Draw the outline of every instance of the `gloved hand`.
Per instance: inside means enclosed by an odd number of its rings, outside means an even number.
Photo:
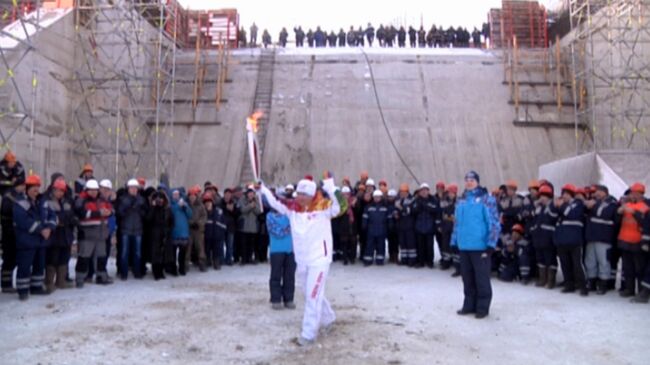
[[[644,244],[641,246],[641,250],[645,252],[649,252],[650,250],[650,244]]]

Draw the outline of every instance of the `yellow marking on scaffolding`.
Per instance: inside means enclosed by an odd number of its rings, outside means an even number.
[[[14,8],[18,7],[18,5],[17,0],[12,0],[13,6]]]
[[[38,83],[36,77],[34,76],[32,80],[32,87],[35,88],[36,88]]]
[[[108,130],[109,135],[112,134],[112,128],[109,127]]]
[[[4,85],[6,81],[6,79],[2,78],[4,79],[0,79],[0,87]]]
[[[635,134],[638,133],[638,129],[635,127],[634,129],[633,127],[633,132],[631,133]]]
[[[14,77],[14,73],[12,69],[7,69],[7,74],[10,75],[8,76],[12,78]]]

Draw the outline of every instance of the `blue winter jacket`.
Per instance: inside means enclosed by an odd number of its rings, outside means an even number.
[[[293,253],[292,245],[291,228],[289,218],[285,215],[280,214],[274,211],[270,211],[266,216],[266,223],[270,239],[270,253]]]
[[[431,235],[435,233],[436,229],[436,223],[441,212],[438,201],[432,196],[425,198],[417,196],[411,206],[413,214],[415,215],[415,233]]]
[[[212,211],[206,211],[207,215],[207,219],[205,225],[205,229],[204,238],[206,242],[224,242],[226,235],[227,226],[226,225],[224,211],[219,207],[214,207]]]
[[[171,201],[171,208],[174,220],[174,226],[172,232],[172,240],[183,239],[189,239],[189,220],[192,216],[192,210],[187,200],[182,208],[177,201]]]
[[[584,224],[585,218],[585,204],[580,200],[574,199],[568,203],[564,203],[558,210],[559,216],[554,236],[554,242],[556,246],[582,246],[584,242],[584,236],[585,228]]]
[[[388,233],[389,217],[389,211],[386,205],[382,203],[375,203],[373,202],[365,208],[362,218],[362,227],[370,237],[386,237]]]
[[[451,241],[451,245],[458,248],[463,251],[483,251],[489,248],[495,249],[501,229],[496,199],[489,194],[486,189],[481,187],[471,190],[466,190],[462,196],[457,202],[455,212],[455,221]]]
[[[596,205],[589,210],[589,216],[586,227],[585,236],[586,242],[596,242],[610,244],[616,244],[620,221],[620,217],[617,212],[619,206],[617,201],[613,197],[609,196],[601,201],[597,201]]]
[[[47,228],[54,228],[47,225],[42,219],[38,203],[31,202],[25,193],[18,195],[13,208],[13,216],[16,238],[16,248],[19,250],[32,249],[44,247],[44,241],[40,232]]]

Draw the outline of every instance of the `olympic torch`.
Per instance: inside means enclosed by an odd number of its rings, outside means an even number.
[[[259,129],[258,121],[263,115],[262,111],[257,111],[248,117],[246,123],[249,158],[254,179],[254,183],[258,183],[260,180],[261,169],[260,162],[260,158],[257,137],[257,133]],[[263,209],[261,195],[259,196],[260,209]]]

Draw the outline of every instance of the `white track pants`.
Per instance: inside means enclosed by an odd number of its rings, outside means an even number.
[[[330,264],[318,266],[299,266],[297,272],[298,282],[302,284],[305,300],[305,306],[303,319],[301,336],[306,339],[313,340],[317,337],[320,326],[326,326],[334,322],[336,317],[328,301],[325,297],[325,286]]]

